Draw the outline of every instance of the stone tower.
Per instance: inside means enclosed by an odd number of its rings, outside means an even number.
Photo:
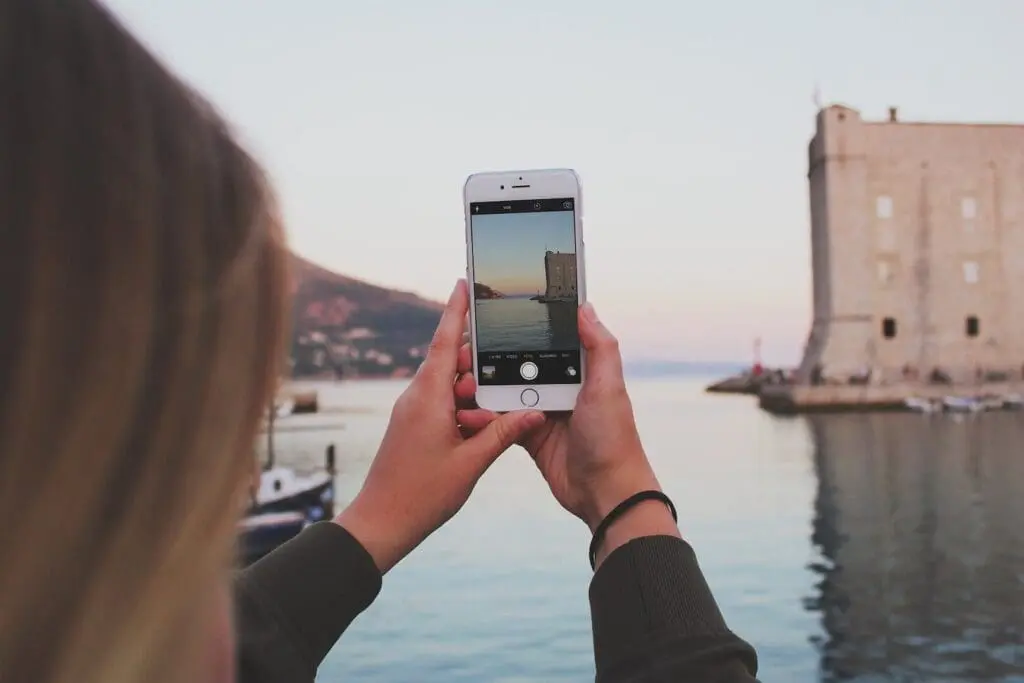
[[[809,182],[813,276],[813,321],[797,378],[802,384],[818,374],[841,382],[870,368],[873,383],[927,376],[937,368],[957,382],[970,381],[985,373],[1006,373],[1018,379],[1024,365],[1024,320],[1015,303],[1024,295],[1024,125],[900,122],[894,108],[886,121],[865,121],[857,110],[832,105],[818,112],[816,132],[809,146]]]
[[[575,253],[556,252],[546,251],[544,259],[546,283],[545,299],[575,299],[577,295],[577,266]]]

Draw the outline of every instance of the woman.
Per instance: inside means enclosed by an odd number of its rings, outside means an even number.
[[[474,385],[461,335],[468,304],[465,284],[456,285],[425,363],[398,403],[361,493],[333,522],[318,523],[247,571],[231,576],[235,527],[251,473],[251,445],[283,359],[287,309],[287,252],[267,180],[210,106],[174,78],[94,0],[2,0],[0,12],[0,287],[0,567],[0,681],[23,683],[311,682],[320,661],[354,617],[374,600],[384,574],[459,509],[488,465],[517,440],[527,447],[560,504],[595,529],[625,497],[658,487],[636,432],[614,339],[586,307],[579,318],[590,373],[571,421],[525,412],[497,416],[472,407]],[[599,536],[591,592],[598,680],[752,680],[757,663],[749,646],[728,631],[665,502],[653,499],[634,504]]]

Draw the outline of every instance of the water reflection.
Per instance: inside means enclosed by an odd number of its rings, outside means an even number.
[[[505,298],[489,300],[477,300],[476,305],[476,318],[479,348],[482,352],[505,351],[534,351],[571,350],[579,347],[577,324],[577,308],[575,302],[559,302],[543,303],[525,298]]]
[[[579,349],[579,339],[577,311],[579,305],[574,301],[566,302],[562,301],[549,303],[544,305],[549,326],[551,343],[552,348],[557,350],[574,349]]]
[[[1024,681],[1024,448],[1024,419],[1018,414],[992,413],[961,420],[913,415],[823,416],[809,419],[815,443],[814,462],[818,480],[812,540],[822,556],[812,567],[819,580],[806,608],[820,614],[824,634],[819,643],[822,681]]]

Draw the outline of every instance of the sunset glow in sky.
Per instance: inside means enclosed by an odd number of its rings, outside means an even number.
[[[470,172],[572,166],[582,177],[589,296],[632,358],[748,360],[754,337],[763,336],[766,361],[791,363],[800,355],[810,320],[810,260],[805,147],[813,134],[816,88],[823,103],[848,103],[871,119],[885,118],[888,105],[899,106],[902,120],[1024,121],[1024,98],[1018,66],[1024,63],[1024,3],[1014,0],[861,0],[853,2],[731,0],[720,2],[573,0],[499,3],[470,0],[347,2],[332,0],[113,0],[110,4],[151,47],[222,110],[270,173],[278,188],[294,248],[299,254],[348,275],[442,299],[465,268],[461,183]]]
[[[574,215],[572,211],[476,215],[472,221],[474,272],[476,282],[480,282],[508,296],[540,295],[546,288],[544,256],[547,251],[575,253]]]

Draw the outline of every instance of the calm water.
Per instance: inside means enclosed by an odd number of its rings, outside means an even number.
[[[641,379],[630,383],[642,436],[662,482],[679,507],[683,533],[694,545],[730,626],[758,648],[763,681],[948,682],[1024,682],[1024,414],[988,414],[965,419],[911,415],[837,416],[777,420],[759,412],[750,400],[702,395],[703,379]],[[318,681],[458,683],[464,681],[585,681],[593,677],[588,593],[587,529],[556,506],[525,453],[512,450],[485,476],[465,510],[386,577],[380,598],[354,624],[323,665]],[[384,428],[390,406],[404,384],[396,382],[353,382],[323,387],[323,401],[348,412],[293,418],[295,427],[325,425],[329,429],[279,434],[279,443],[295,463],[318,461],[329,439],[339,444],[339,487],[344,500],[358,488]]]
[[[542,351],[575,349],[579,347],[577,324],[577,306],[573,303],[542,303],[528,299],[508,298],[506,299],[481,300],[476,303],[476,317],[478,329],[478,343],[481,351]]]

